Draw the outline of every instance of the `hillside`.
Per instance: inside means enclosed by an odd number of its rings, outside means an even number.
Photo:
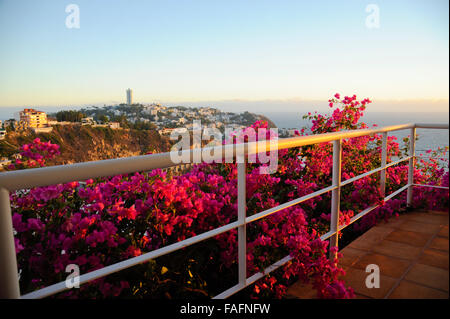
[[[67,120],[74,120],[74,116],[82,117],[86,116],[91,117],[96,121],[103,122],[107,120],[114,122],[119,122],[122,127],[133,128],[138,128],[143,125],[149,128],[152,126],[160,129],[182,127],[187,127],[192,124],[194,120],[200,120],[202,124],[208,126],[213,125],[222,130],[228,126],[249,126],[259,120],[267,121],[270,127],[276,127],[272,121],[264,116],[246,111],[238,113],[228,112],[224,112],[218,109],[211,107],[196,107],[174,106],[170,107],[157,104],[144,105],[138,104],[129,105],[121,104],[101,107],[97,107],[93,106],[76,112],[72,111],[61,111],[52,115],[60,121]]]
[[[161,136],[156,129],[135,129],[140,127],[138,127],[115,130],[105,127],[94,127],[87,125],[83,126],[79,125],[54,125],[52,133],[40,133],[36,134],[31,131],[21,132],[16,132],[12,131],[8,132],[5,139],[0,141],[0,158],[11,158],[12,155],[18,153],[20,146],[31,142],[37,137],[44,141],[51,141],[52,143],[60,145],[60,150],[61,154],[55,159],[46,163],[50,165],[69,164],[73,163],[133,156],[145,154],[149,152],[156,152],[156,153],[169,151],[171,143],[168,136]],[[246,112],[240,114],[230,113],[225,114],[230,122],[230,123],[249,126],[258,120],[267,121],[270,127],[276,127],[274,123],[262,115]],[[206,120],[202,123],[207,125],[208,121]],[[204,120],[203,116],[198,117]],[[131,116],[128,112],[126,116]],[[126,109],[128,111],[134,108]],[[99,116],[96,112],[95,116]],[[140,112],[137,116],[141,116]]]
[[[8,133],[5,140],[0,141],[0,157],[9,157],[13,154],[18,152],[20,146],[30,142],[37,137],[44,141],[50,140],[53,143],[59,144],[61,153],[54,162],[49,162],[50,165],[67,164],[79,162],[125,157],[140,155],[150,152],[164,152],[169,150],[170,146],[168,138],[160,136],[158,132],[154,130],[134,130],[130,129],[114,130],[108,128],[74,125],[66,125],[64,126],[56,125],[51,133],[42,133],[36,134],[30,131],[25,133],[18,133],[12,132]]]
[[[256,122],[257,121],[264,121],[268,123],[268,127],[271,128],[277,128],[277,127],[270,119],[263,115],[247,112],[243,112],[245,113],[240,114],[241,119],[241,123],[245,126],[249,126]]]

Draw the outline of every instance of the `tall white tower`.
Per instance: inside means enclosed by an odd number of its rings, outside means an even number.
[[[126,91],[127,99],[127,105],[131,105],[132,103],[132,91],[129,87]]]

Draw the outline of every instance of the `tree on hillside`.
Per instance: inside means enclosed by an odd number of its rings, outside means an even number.
[[[83,113],[79,111],[69,110],[63,110],[65,111],[60,111],[56,113],[56,117],[57,121],[61,122],[62,121],[77,122],[81,122],[81,119],[87,116]]]
[[[156,130],[157,128],[158,127],[154,124],[149,122],[137,121],[133,124],[132,128],[136,129],[137,130]]]
[[[102,116],[99,116],[99,121],[103,123],[108,123],[109,121],[109,120],[108,116],[104,115],[100,115]]]
[[[124,128],[129,128],[130,126],[130,124],[126,116],[125,115],[122,115],[118,116],[113,116],[111,119],[112,122],[119,122],[121,127]]]

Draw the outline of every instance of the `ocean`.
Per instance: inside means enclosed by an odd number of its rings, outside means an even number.
[[[364,115],[361,120],[371,126],[376,123],[379,127],[399,124],[414,123],[449,123],[449,112],[400,112],[396,113],[392,112],[371,112],[367,111]],[[417,153],[424,152],[429,149],[436,149],[439,147],[444,147],[449,145],[449,130],[437,129],[417,129],[417,134],[419,138],[416,144],[416,149]],[[278,128],[286,128],[297,129],[311,126],[310,122],[303,119],[304,112],[263,112],[262,114],[272,120]],[[389,134],[397,137],[401,145],[402,143],[402,138],[409,135],[409,130],[402,130],[400,131],[390,132]]]

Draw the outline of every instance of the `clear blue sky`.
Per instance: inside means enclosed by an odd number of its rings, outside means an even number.
[[[423,99],[448,101],[449,69],[448,0],[330,1],[270,1],[260,0],[218,1],[150,0],[106,1],[94,0],[44,1],[0,0],[0,106],[43,106],[125,102],[125,88],[132,88],[137,102],[166,101],[164,102],[243,100],[326,100],[336,92],[359,95],[381,100]],[[72,2],[80,7],[80,29],[67,29],[65,23],[67,14],[64,9]],[[380,10],[380,29],[366,28],[366,6],[371,3],[377,4]]]

